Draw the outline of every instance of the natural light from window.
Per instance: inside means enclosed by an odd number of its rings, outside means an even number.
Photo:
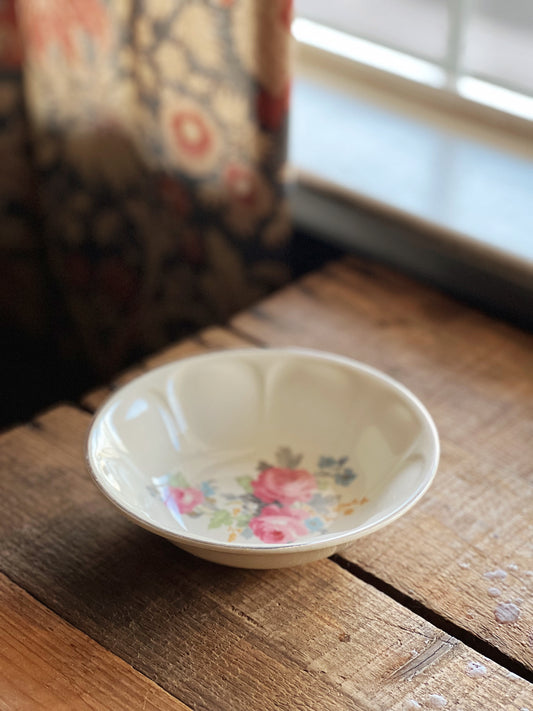
[[[533,0],[371,0],[296,0],[295,4],[296,18],[293,29],[296,39],[309,45],[420,83],[454,92],[465,98],[533,121]]]

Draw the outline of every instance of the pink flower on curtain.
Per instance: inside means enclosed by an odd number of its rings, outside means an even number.
[[[213,138],[211,133],[206,123],[201,115],[191,110],[183,110],[177,112],[172,119],[172,126],[176,143],[181,151],[193,157],[202,157],[212,148]]]
[[[168,156],[174,166],[178,167],[195,177],[204,175],[212,171],[218,160],[220,153],[220,136],[214,123],[201,105],[189,98],[176,97],[176,101],[172,99],[164,109],[166,134],[169,147]]]
[[[79,35],[81,31],[103,44],[108,40],[110,28],[108,15],[105,7],[100,0],[18,0],[21,9],[22,27],[30,49],[39,55],[46,52],[50,46],[58,46],[68,59],[75,59],[79,54]]]
[[[22,46],[18,29],[15,7],[15,0],[0,0],[0,63],[4,66],[20,66],[22,59]]]

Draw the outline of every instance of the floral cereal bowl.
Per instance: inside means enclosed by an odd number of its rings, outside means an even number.
[[[329,556],[353,540],[389,524],[408,510],[425,492],[435,475],[439,457],[439,442],[435,426],[423,405],[404,387],[371,367],[336,355],[301,349],[245,349],[211,353],[182,360],[144,374],[115,393],[97,413],[89,433],[87,455],[89,468],[98,487],[128,518],[200,557],[234,567],[271,568],[291,566]]]

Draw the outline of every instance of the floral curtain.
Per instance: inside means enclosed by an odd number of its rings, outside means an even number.
[[[3,315],[22,328],[53,332],[65,353],[88,359],[101,374],[112,372],[125,362],[201,326],[225,318],[285,280],[288,219],[283,180],[289,88],[288,56],[292,0],[0,0],[0,245],[3,273],[0,288]]]

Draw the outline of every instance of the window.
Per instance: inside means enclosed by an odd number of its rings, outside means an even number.
[[[290,201],[294,222],[301,232],[392,264],[460,296],[531,327],[533,308],[533,213],[531,206],[533,179],[533,0],[296,0],[293,32],[297,43],[288,153],[296,178]]]
[[[533,121],[533,2],[529,0],[411,0],[323,0],[296,0],[295,36],[302,41],[428,85],[452,92],[471,100]]]

